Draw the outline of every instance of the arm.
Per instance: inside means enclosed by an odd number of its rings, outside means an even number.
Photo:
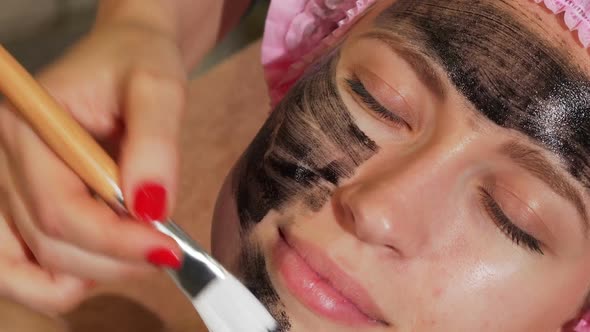
[[[96,27],[113,24],[132,24],[146,27],[160,33],[169,35],[177,42],[181,50],[184,62],[187,69],[194,67],[213,46],[230,30],[235,26],[250,4],[251,0],[121,0],[101,0],[96,23]]]

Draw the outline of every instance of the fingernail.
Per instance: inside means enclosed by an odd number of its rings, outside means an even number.
[[[138,187],[135,193],[134,210],[137,217],[145,221],[161,220],[164,216],[166,209],[166,189],[157,183],[147,182]]]
[[[176,255],[174,251],[169,249],[163,248],[159,248],[153,250],[148,253],[147,258],[148,261],[153,264],[160,267],[168,267],[174,269],[179,269],[182,265],[180,258]]]

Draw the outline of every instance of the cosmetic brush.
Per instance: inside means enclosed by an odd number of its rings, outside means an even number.
[[[63,109],[9,53],[5,48],[0,45],[0,91],[51,149],[102,199],[112,207],[116,212],[128,214],[120,187],[118,167],[112,159],[90,135]],[[276,322],[266,309],[250,291],[171,220],[155,221],[154,227],[159,231],[171,237],[177,242],[183,253],[183,263],[179,270],[166,269],[167,273],[190,300],[211,332],[258,332],[273,331],[276,327]]]

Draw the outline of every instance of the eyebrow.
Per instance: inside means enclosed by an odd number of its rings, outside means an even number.
[[[418,48],[410,45],[404,39],[384,31],[374,30],[361,35],[360,39],[373,39],[381,42],[388,46],[392,51],[404,59],[412,68],[424,85],[439,99],[444,99],[446,94],[445,84],[439,73],[435,68],[432,61]]]
[[[581,225],[584,231],[584,235],[588,237],[589,225],[586,207],[581,197],[580,193],[554,165],[539,151],[522,144],[515,141],[510,141],[502,146],[500,151],[514,162],[529,172],[534,176],[544,182],[556,193],[571,202],[576,208],[581,217],[582,222]]]

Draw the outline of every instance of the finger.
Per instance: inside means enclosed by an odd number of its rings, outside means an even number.
[[[17,191],[14,179],[16,178],[12,173],[6,156],[2,154],[0,162],[0,182],[3,186],[0,186],[0,252],[5,259],[25,261],[34,260],[34,257],[18,230],[14,222],[14,212],[12,207],[14,200],[19,199],[16,195]]]
[[[157,74],[152,71],[143,70],[135,72],[128,81],[125,119],[127,132],[123,144],[121,165],[124,194],[134,214],[138,217],[145,220],[160,220],[170,213],[173,208],[174,197],[177,185],[176,178],[178,166],[178,150],[177,145],[180,121],[185,105],[185,81],[179,76],[165,76]]]
[[[19,222],[15,224],[18,231],[34,255],[35,261],[44,268],[49,270],[63,273],[85,279],[97,281],[112,281],[131,276],[145,274],[149,269],[149,265],[142,263],[136,263],[117,260],[111,258],[86,251],[74,245],[51,238],[42,233],[31,219],[29,214],[26,210],[24,204],[16,199],[12,206],[15,217]],[[125,241],[125,239],[118,238],[117,241]]]
[[[154,267],[146,263],[136,263],[112,259],[112,258],[85,251],[73,245],[45,237],[41,236],[36,238],[32,249],[35,255],[36,261],[45,269],[76,277],[85,280],[92,280],[98,282],[109,282],[127,279],[142,276],[155,271]]]
[[[28,249],[22,238],[16,229],[11,217],[4,210],[0,209],[0,252],[4,258],[14,260],[26,260],[29,258]]]
[[[0,258],[0,295],[6,296],[11,299],[29,306],[38,311],[49,313],[63,313],[69,310],[82,300],[87,293],[89,287],[87,282],[81,279],[61,274],[53,274],[46,271],[35,265],[25,261],[20,261],[16,262]]]
[[[18,121],[16,114],[9,109],[8,105],[0,102],[0,147],[5,149],[11,144],[13,144],[14,136],[15,125]]]
[[[81,195],[76,198],[72,192],[73,196],[62,200],[68,203],[68,208],[58,212],[57,221],[48,223],[59,224],[57,232],[55,225],[47,229],[53,229],[52,238],[72,244],[83,250],[118,259],[125,260],[139,264],[147,262],[154,251],[167,251],[180,258],[180,252],[175,241],[169,237],[158,232],[149,225],[141,223],[132,219],[121,219],[104,205],[98,204],[91,198]]]
[[[16,188],[22,190],[25,198],[40,198],[44,201],[51,202],[52,200],[47,198],[54,193],[66,192],[72,189],[79,190],[85,187],[83,183],[75,173],[52,151],[47,146],[35,133],[32,129],[27,126],[20,121],[14,124],[18,129],[13,133],[16,137],[7,149],[12,160],[11,169],[19,174],[13,174],[13,178],[17,183]]]
[[[9,204],[13,201],[4,196],[0,218],[0,296],[5,296],[40,311],[61,313],[69,309],[81,299],[89,287],[88,283],[76,278],[50,274],[31,261],[31,254],[13,221],[13,215],[6,212],[12,211]],[[12,187],[12,182],[5,182],[9,191]]]
[[[85,129],[95,136],[102,137],[110,135],[117,128],[118,110],[118,94],[119,88],[116,83],[117,79],[112,72],[104,68],[98,68],[89,64],[96,59],[92,56],[79,56],[80,44],[76,46],[55,62],[37,75],[38,80],[65,110],[69,112]],[[89,81],[88,77],[93,77]]]
[[[52,218],[39,223],[46,226],[42,228],[37,227],[23,201],[16,199],[11,202],[18,230],[39,262],[45,266],[80,276],[104,280],[111,274],[113,279],[120,275],[125,275],[138,269],[128,267],[133,264],[142,266],[148,261],[153,264],[175,268],[179,267],[181,254],[174,240],[157,232],[149,227],[130,220],[122,221],[104,205],[86,196],[73,193],[73,197],[64,199],[54,198],[58,201],[68,202],[69,210],[54,210],[44,217]],[[122,260],[114,260],[113,256]]]

